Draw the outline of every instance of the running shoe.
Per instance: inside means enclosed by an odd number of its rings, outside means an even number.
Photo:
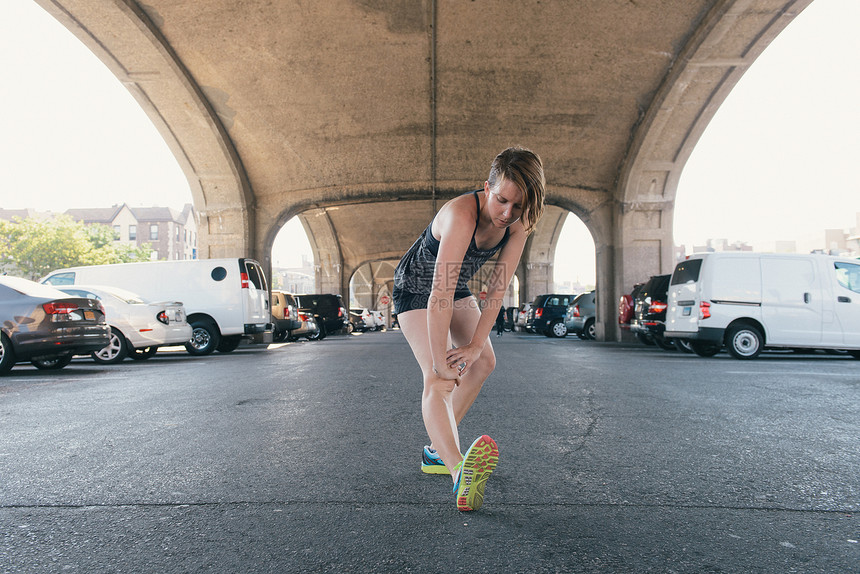
[[[483,503],[485,483],[496,467],[499,456],[498,448],[494,440],[487,435],[483,435],[475,440],[466,452],[458,479],[453,491],[456,496],[458,510],[463,511],[479,510]]]
[[[446,467],[436,451],[428,446],[423,448],[421,469],[423,473],[432,474],[443,474],[450,475],[450,471]]]

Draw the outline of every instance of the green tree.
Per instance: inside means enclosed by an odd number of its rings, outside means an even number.
[[[0,269],[9,273],[35,280],[55,269],[73,266],[128,262],[149,260],[149,250],[147,246],[136,248],[115,244],[115,232],[108,226],[87,226],[64,215],[47,220],[13,218],[12,222],[0,221]]]

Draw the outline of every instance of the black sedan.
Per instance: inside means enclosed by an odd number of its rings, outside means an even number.
[[[39,369],[60,369],[67,365],[75,354],[85,354],[102,349],[110,342],[110,329],[105,321],[104,309],[98,300],[70,296],[51,287],[16,277],[0,276],[0,374],[8,372],[16,362],[29,361]]]

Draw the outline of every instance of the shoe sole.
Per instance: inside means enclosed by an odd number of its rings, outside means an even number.
[[[459,479],[459,486],[457,494],[457,506],[459,511],[469,511],[478,510],[483,504],[485,484],[497,465],[499,454],[498,448],[494,440],[486,435],[484,435],[475,440],[466,453]]]
[[[446,466],[437,464],[427,465],[422,463],[421,467],[421,471],[426,474],[443,475],[450,475],[450,471],[448,470]]]

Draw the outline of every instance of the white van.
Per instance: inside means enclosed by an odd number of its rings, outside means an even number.
[[[790,348],[846,350],[856,358],[860,358],[860,260],[817,255],[766,254],[741,252],[696,254],[676,265],[670,282],[665,337],[690,339],[693,349],[701,356],[713,356],[725,345],[733,356],[739,359],[753,359],[765,348]]]
[[[259,263],[251,259],[231,258],[224,259],[162,261],[78,267],[55,270],[42,279],[42,283],[57,285],[96,284],[119,287],[133,292],[150,301],[180,301],[184,304],[188,323],[193,329],[192,339],[185,345],[191,355],[205,355],[214,351],[229,352],[235,349],[244,337],[263,343],[272,342],[272,327],[266,278]]]

